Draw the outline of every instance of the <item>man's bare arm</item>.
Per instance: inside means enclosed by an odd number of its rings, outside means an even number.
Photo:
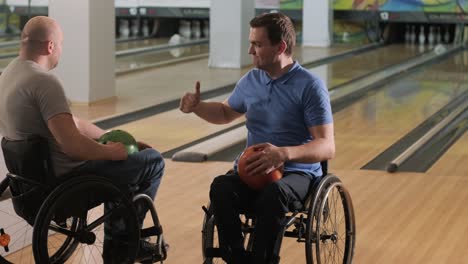
[[[47,124],[52,134],[61,147],[64,152],[71,157],[78,160],[123,160],[127,159],[127,153],[125,147],[120,143],[114,143],[103,145],[98,143],[91,138],[81,133],[77,128],[71,114],[67,113],[62,113],[54,116],[47,121]]]

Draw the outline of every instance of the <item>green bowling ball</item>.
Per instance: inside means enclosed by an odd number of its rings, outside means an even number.
[[[98,140],[99,143],[105,144],[110,141],[111,142],[119,142],[123,144],[126,148],[128,154],[132,154],[138,152],[138,146],[136,141],[134,137],[129,133],[125,131],[121,130],[111,130],[102,135]]]

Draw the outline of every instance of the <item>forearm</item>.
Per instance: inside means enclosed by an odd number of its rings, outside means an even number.
[[[77,128],[80,132],[83,135],[93,139],[98,139],[101,135],[105,133],[105,131],[92,123],[86,120],[81,119],[77,117],[73,116],[73,119]]]
[[[64,152],[72,158],[78,160],[111,160],[111,155],[110,150],[104,145],[98,143],[92,139],[85,135],[79,133],[69,142],[65,142],[61,143],[62,149],[63,147]]]
[[[335,157],[335,145],[333,139],[319,138],[311,141],[303,145],[298,146],[282,147],[282,154],[284,161],[288,161],[304,163],[313,163],[331,159]]]
[[[227,106],[222,103],[218,102],[200,102],[197,107],[194,111],[195,114],[201,118],[211,123],[216,124],[226,124],[237,118],[231,115],[230,115],[228,111]]]

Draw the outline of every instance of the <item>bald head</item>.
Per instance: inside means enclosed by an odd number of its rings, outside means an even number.
[[[38,62],[43,61],[46,67],[50,69],[57,65],[61,52],[61,48],[63,37],[62,31],[57,21],[49,17],[41,16],[36,16],[28,21],[24,27],[21,36],[21,42],[20,57]]]
[[[32,41],[38,41],[42,42],[47,41],[57,41],[59,36],[61,32],[60,26],[58,25],[57,21],[51,18],[43,16],[38,16],[29,20],[24,27],[21,36],[21,42],[25,44]]]

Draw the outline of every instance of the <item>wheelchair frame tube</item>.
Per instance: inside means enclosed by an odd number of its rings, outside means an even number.
[[[148,195],[144,194],[138,194],[133,198],[133,202],[135,202],[140,199],[144,200],[144,201],[147,205],[152,217],[153,221],[155,227],[160,230],[160,234],[157,237],[157,242],[158,246],[159,254],[165,254],[163,251],[163,247],[165,247],[164,243],[162,225],[161,227],[160,222],[157,214],[153,204],[153,201]]]

